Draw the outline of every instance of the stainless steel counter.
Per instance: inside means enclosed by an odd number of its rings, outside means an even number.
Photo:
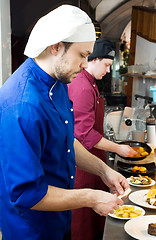
[[[104,231],[103,240],[131,240],[135,239],[127,234],[124,229],[124,225],[126,222],[126,220],[121,220],[113,218],[109,216],[107,216],[106,219],[105,227]],[[151,209],[142,207],[145,211],[145,215],[154,215],[156,214],[156,210],[155,209]],[[134,191],[156,188],[156,185],[154,185],[154,186],[146,188],[142,188],[136,187],[131,186],[132,192]],[[135,204],[130,201],[129,198],[123,198],[124,202],[124,204],[130,204],[135,206]],[[153,173],[153,174],[149,176],[156,181],[156,173]],[[111,162],[109,165],[112,167],[115,165]]]

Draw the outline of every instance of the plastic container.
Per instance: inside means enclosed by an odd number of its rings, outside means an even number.
[[[152,91],[153,102],[156,103],[156,86],[151,86],[150,89],[150,91]]]

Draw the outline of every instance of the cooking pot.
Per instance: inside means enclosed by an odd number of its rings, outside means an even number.
[[[132,141],[128,140],[130,141],[125,141],[119,142],[119,144],[123,144],[128,145],[131,147],[137,146],[138,147],[143,147],[144,149],[148,154],[147,156],[135,157],[137,156],[133,157],[124,157],[119,155],[120,157],[126,160],[134,161],[138,161],[144,159],[150,154],[152,149],[151,148],[150,146],[145,143],[136,141]]]

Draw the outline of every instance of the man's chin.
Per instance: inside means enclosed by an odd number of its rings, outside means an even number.
[[[77,76],[81,71],[78,72],[73,74],[72,75],[68,80],[70,81],[67,83],[71,83],[73,79],[75,79]]]
[[[73,74],[71,78],[70,77],[69,81],[72,82],[72,80],[76,78],[78,74],[78,73],[74,74]]]
[[[103,76],[101,77],[95,79],[97,80],[102,80]]]

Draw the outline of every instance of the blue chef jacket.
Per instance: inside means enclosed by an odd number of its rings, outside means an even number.
[[[4,240],[62,240],[65,233],[69,231],[71,220],[71,211],[53,211],[51,212],[31,210],[30,208],[40,201],[46,195],[48,186],[49,185],[67,189],[72,189],[74,185],[75,173],[75,159],[73,143],[74,141],[74,118],[72,105],[68,97],[67,86],[53,78],[42,70],[31,58],[28,58],[5,83],[0,90],[0,226]]]

